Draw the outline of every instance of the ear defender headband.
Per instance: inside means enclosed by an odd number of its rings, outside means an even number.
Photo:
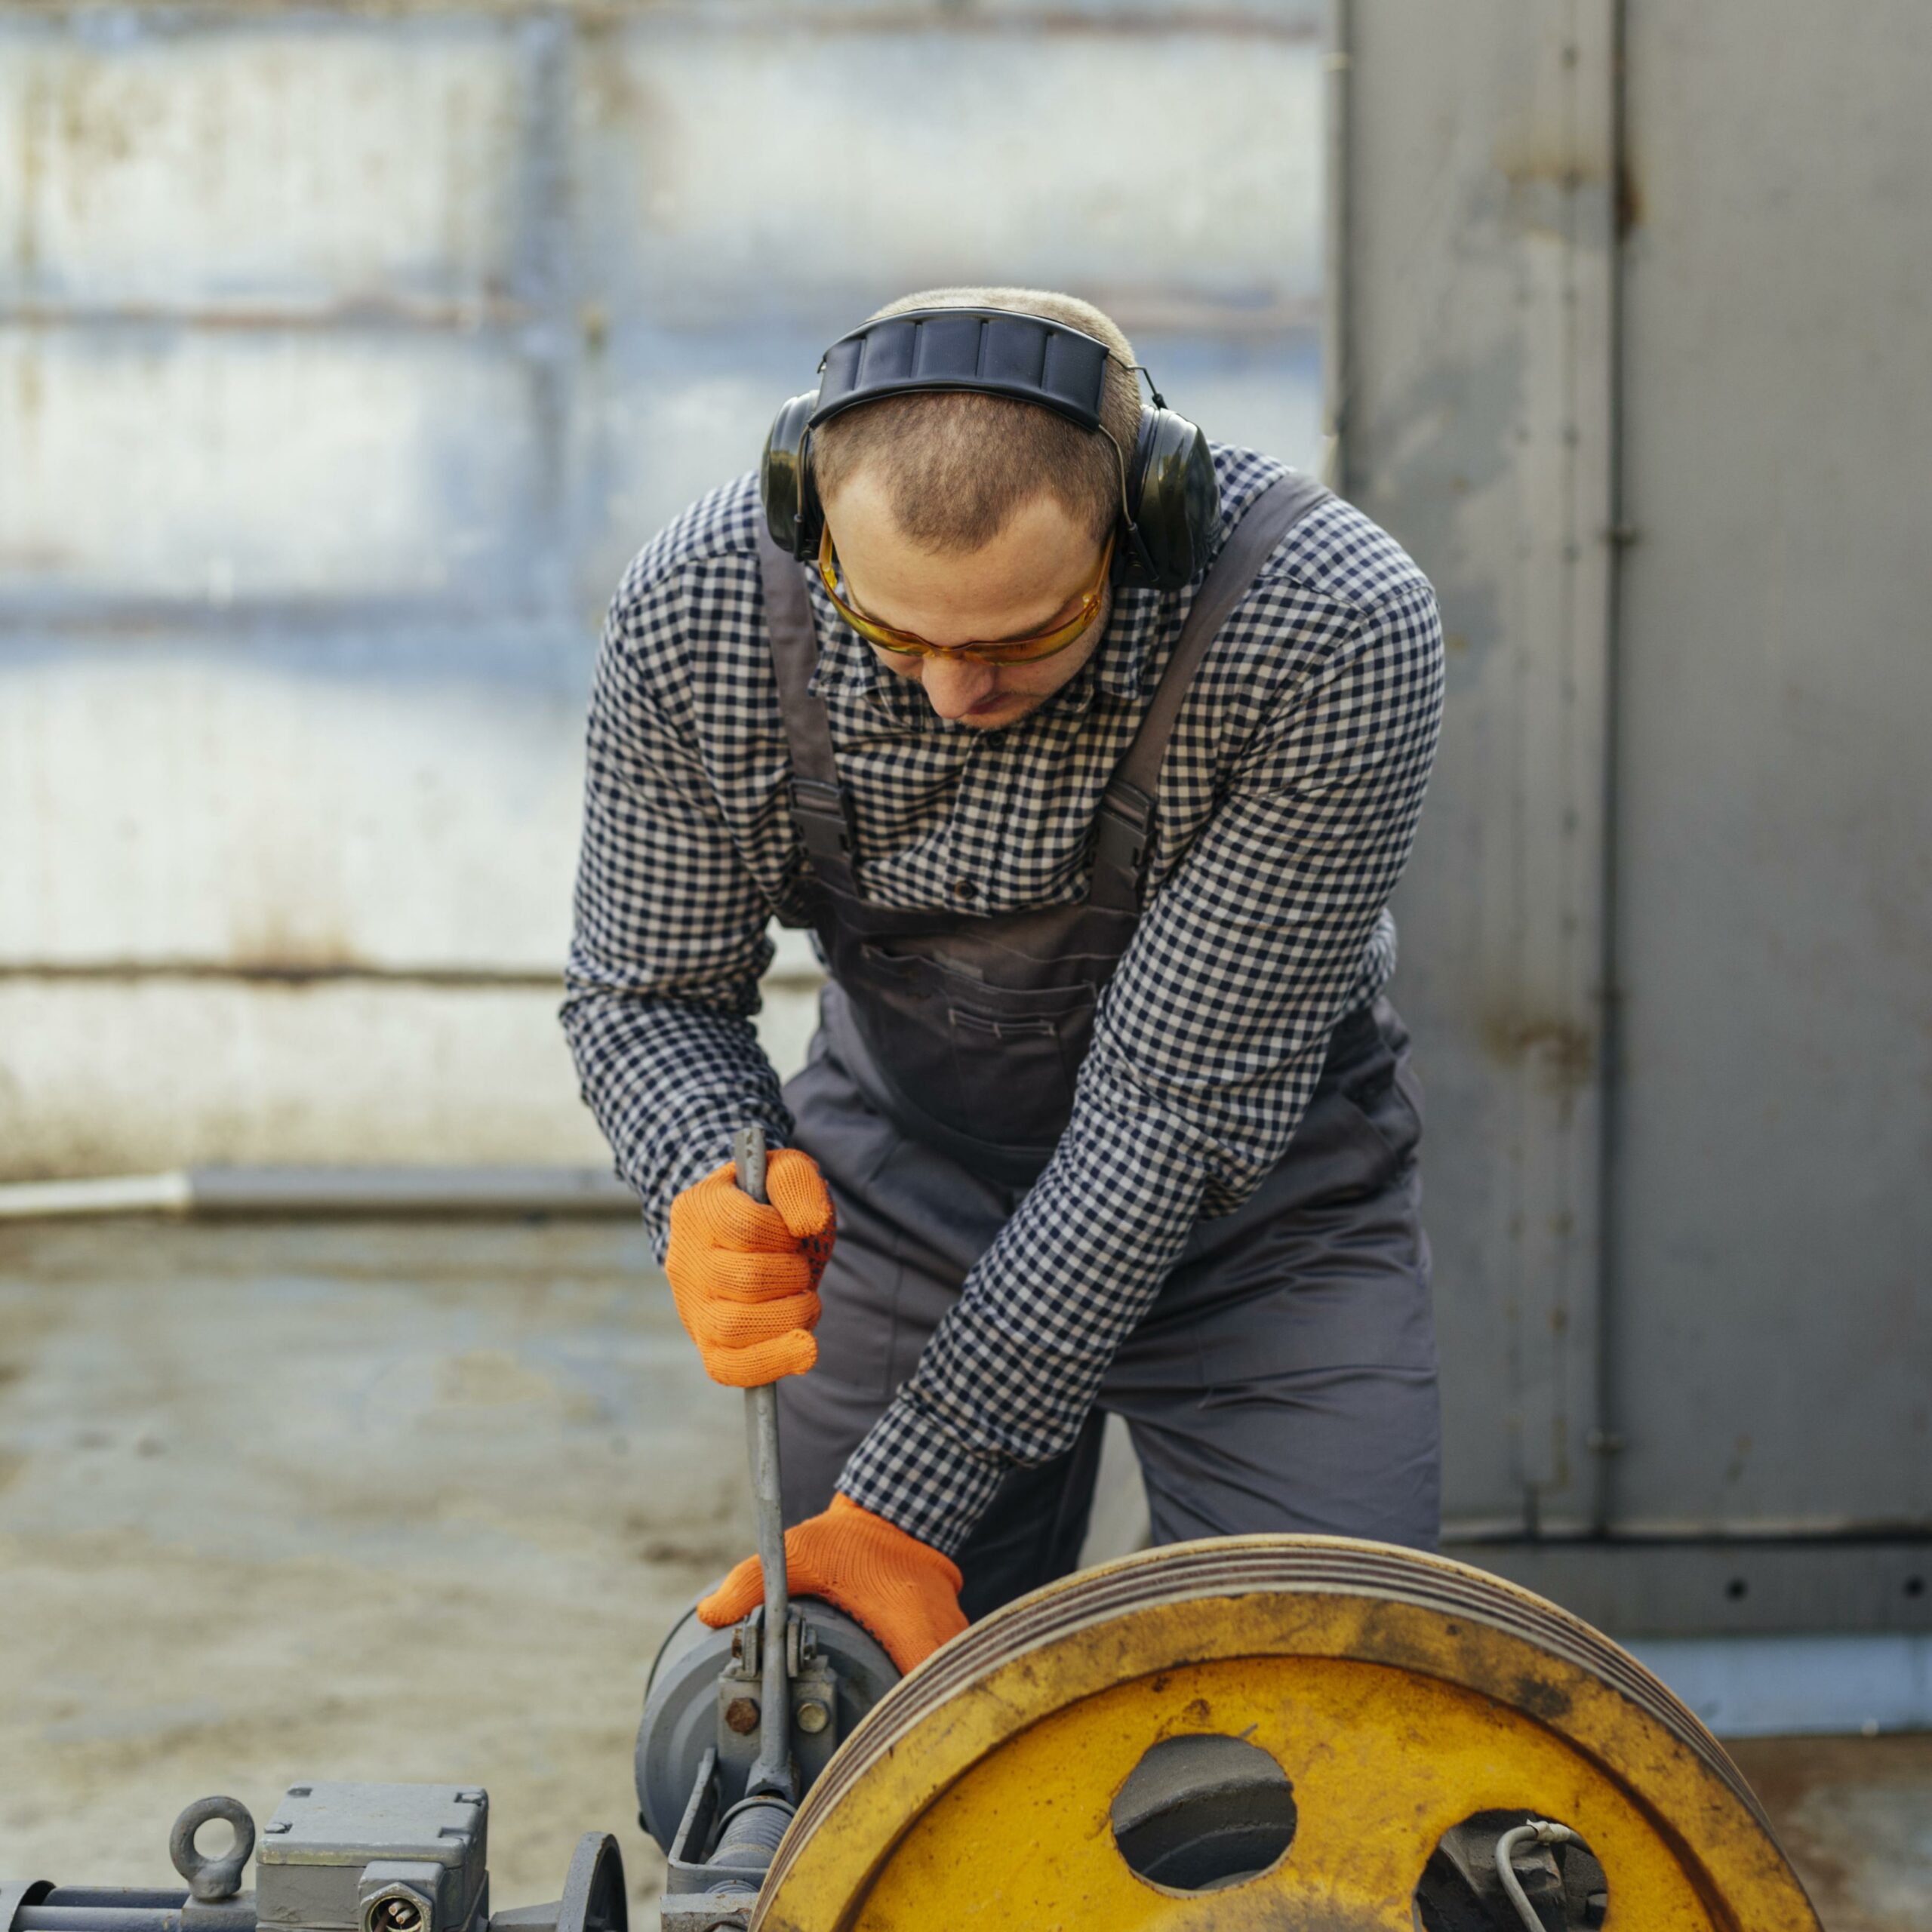
[[[1107,435],[1100,413],[1110,350],[1088,334],[1045,318],[992,309],[949,308],[905,312],[868,325],[836,341],[821,358],[820,387],[787,401],[776,416],[764,449],[759,484],[768,528],[776,543],[801,561],[816,555],[823,521],[811,467],[811,433],[817,426],[848,410],[896,394],[961,391],[1003,395],[1047,408],[1091,432]],[[1207,563],[1220,521],[1219,489],[1205,436],[1195,425],[1170,409],[1156,390],[1141,412],[1134,450],[1124,451],[1109,435],[1121,470],[1122,503],[1114,574],[1119,582],[1173,589],[1186,584]]]

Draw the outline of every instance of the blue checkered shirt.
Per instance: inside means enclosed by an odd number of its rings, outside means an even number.
[[[844,1494],[944,1552],[956,1552],[1009,1467],[1048,1460],[1071,1447],[1118,1346],[1142,1318],[1197,1220],[1239,1205],[1288,1147],[1337,1020],[1375,997],[1394,970],[1395,933],[1386,905],[1411,848],[1438,731],[1443,678],[1440,623],[1429,583],[1395,542],[1347,503],[1321,504],[1287,532],[1197,670],[1161,772],[1149,894],[1137,932],[1103,994],[1067,1131],[839,1481]],[[794,1126],[753,1029],[772,918],[801,918],[810,875],[786,804],[787,746],[761,611],[755,479],[746,476],[705,497],[650,543],[628,569],[609,612],[590,707],[584,830],[563,1018],[584,1091],[663,1250],[672,1198],[728,1156],[734,1129],[755,1119],[782,1145]],[[1088,838],[1105,783],[1145,712],[1189,608],[1192,592],[1120,592],[1095,655],[1052,699],[1011,728],[987,734],[943,721],[842,623],[814,579],[809,586],[821,655],[812,688],[826,703],[840,774],[857,806],[857,874],[866,896],[888,907],[1000,913],[1077,901],[1086,890]],[[1217,448],[1225,526],[1283,469],[1266,457]]]

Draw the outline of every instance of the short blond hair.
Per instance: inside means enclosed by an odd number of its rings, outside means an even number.
[[[1041,405],[1014,398],[969,392],[918,393],[888,397],[846,411],[812,432],[814,476],[821,502],[832,497],[861,468],[881,478],[894,520],[907,539],[931,552],[975,551],[991,541],[1020,506],[1044,491],[1103,540],[1122,507],[1124,466],[1133,456],[1141,413],[1133,346],[1115,321],[1093,305],[1063,293],[1024,288],[991,287],[928,290],[894,301],[869,320],[926,308],[986,307],[1011,310],[1060,322],[1100,340],[1109,350],[1100,408],[1103,434],[1097,434]]]

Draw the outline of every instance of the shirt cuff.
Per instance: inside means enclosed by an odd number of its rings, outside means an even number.
[[[846,1465],[836,1486],[841,1494],[949,1558],[956,1555],[1003,1481],[1007,1465],[995,1459],[969,1454],[943,1429],[915,1395],[907,1392],[897,1398],[871,1430]]]

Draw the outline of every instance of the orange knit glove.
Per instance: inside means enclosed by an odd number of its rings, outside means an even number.
[[[714,1380],[732,1388],[758,1387],[811,1368],[817,1356],[812,1330],[821,1312],[817,1286],[833,1247],[834,1207],[815,1163],[799,1149],[781,1148],[769,1156],[767,1178],[769,1204],[756,1202],[736,1186],[734,1164],[728,1162],[677,1196],[671,1206],[666,1267],[681,1319],[698,1347],[705,1369]]]
[[[909,1671],[968,1625],[958,1601],[961,1573],[946,1556],[839,1494],[826,1512],[796,1525],[785,1537],[788,1583],[792,1597],[819,1596],[855,1618],[882,1644],[902,1672]],[[736,1623],[763,1601],[762,1567],[755,1555],[740,1563],[697,1608],[700,1620],[715,1629]]]

